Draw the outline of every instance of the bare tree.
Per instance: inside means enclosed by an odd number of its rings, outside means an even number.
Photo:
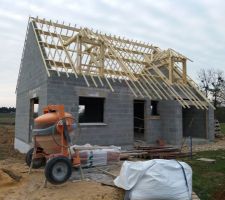
[[[200,71],[198,73],[198,78],[200,82],[199,83],[200,86],[204,92],[207,98],[209,97],[210,89],[210,87],[213,81],[213,70],[211,69],[200,69]]]
[[[215,107],[216,107],[223,102],[221,102],[221,97],[225,95],[222,92],[224,84],[224,79],[225,81],[223,71],[217,70],[217,72],[216,70],[214,74],[213,72],[213,79],[210,90],[212,94],[213,98],[213,102]]]
[[[225,79],[223,71],[219,70],[209,69],[201,69],[198,73],[199,84],[206,96],[208,98],[212,100],[215,107],[217,107],[221,104],[224,104],[225,102]]]

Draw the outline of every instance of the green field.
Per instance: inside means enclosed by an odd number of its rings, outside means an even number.
[[[200,152],[195,155],[192,160],[188,159],[184,159],[182,160],[186,162],[192,167],[193,173],[193,191],[198,195],[201,200],[221,200],[225,199],[225,150],[218,150],[216,151],[210,151]],[[214,159],[217,161],[214,163],[209,163],[202,161],[200,161],[196,160],[199,158],[207,158]]]
[[[223,133],[225,136],[225,123],[220,123],[221,133]]]
[[[12,125],[15,124],[15,113],[0,113],[0,124],[7,124],[11,125],[12,123]]]

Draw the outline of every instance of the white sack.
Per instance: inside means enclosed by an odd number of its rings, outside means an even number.
[[[174,160],[154,159],[156,160],[134,162],[128,161],[124,162],[121,169],[120,174],[114,181],[115,185],[126,190],[130,190],[130,199],[133,200],[190,200],[192,192],[192,172],[191,167],[187,164],[183,162],[178,162]],[[186,176],[188,187],[187,187],[183,171],[181,166],[182,164]]]
[[[119,155],[121,148],[121,147],[110,145],[112,146],[102,146],[86,144],[84,145],[74,145],[70,147],[70,151],[72,155],[75,153],[75,150],[79,150],[80,156],[82,160],[81,163],[82,163],[82,167],[102,166],[109,164],[111,162],[118,162],[119,160]],[[114,157],[113,157],[112,153],[115,153]]]

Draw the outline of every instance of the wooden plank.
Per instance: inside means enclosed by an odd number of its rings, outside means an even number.
[[[183,83],[186,84],[187,84],[187,73],[186,60],[183,59],[182,63],[183,71],[182,75]]]
[[[151,49],[155,49],[156,47],[152,45],[146,44],[140,42],[134,41],[130,41],[129,39],[119,38],[121,37],[116,37],[109,35],[99,33],[97,34],[105,37],[108,39],[118,41],[123,43],[135,45],[141,47],[143,47]],[[39,19],[39,23],[47,24],[48,25],[52,25],[59,28],[67,29],[73,31],[79,32],[81,29],[82,28],[70,27],[72,26],[63,25],[58,23],[45,20]],[[38,20],[36,18],[32,17],[30,18],[34,21]]]
[[[61,46],[62,46],[66,56],[70,64],[73,69],[75,77],[77,78],[78,77],[77,74],[74,64],[67,50],[65,50],[67,49],[63,47],[63,41],[61,35],[60,35],[54,31],[55,33],[55,35],[56,33],[61,44]],[[56,24],[50,21],[50,23],[54,28],[54,24]],[[87,85],[90,85],[87,83],[86,81]]]
[[[35,34],[36,41],[37,41],[40,52],[43,62],[44,65],[47,73],[48,77],[50,77],[50,73],[49,73],[47,65],[45,61],[45,57],[44,56],[40,45],[38,41],[39,41],[37,34],[35,30],[34,23],[36,22],[31,21],[32,27]]]
[[[78,28],[56,22],[48,21],[44,19],[31,18],[31,21],[39,25],[34,27],[36,34],[44,36],[45,41],[39,41],[39,45],[42,46],[41,50],[48,49],[48,58],[44,61],[52,66],[57,72],[65,71],[68,77],[71,69],[77,78],[77,73],[82,75],[88,87],[90,86],[89,82],[85,75],[89,75],[95,87],[99,87],[95,79],[98,78],[102,86],[104,85],[100,77],[104,77],[111,90],[114,91],[110,81],[114,82],[124,80],[129,88],[136,97],[140,96],[143,97],[147,96],[150,99],[175,99],[184,107],[190,107],[186,100],[182,98],[188,99],[197,108],[207,109],[208,108],[201,100],[201,98],[208,103],[210,103],[198,89],[187,75],[186,66],[186,60],[191,60],[172,49],[162,50],[152,45],[147,44],[114,36],[103,34],[84,28]],[[161,70],[161,66],[165,66],[169,71],[169,76],[163,74]],[[182,73],[177,68],[177,62],[182,62]],[[191,86],[199,94],[196,94],[187,86]],[[68,31],[73,32],[68,37]],[[177,89],[182,95],[179,94],[176,90]],[[183,79],[182,83],[178,82]],[[82,58],[86,58],[85,62]],[[55,37],[58,40],[55,42]],[[51,41],[48,40],[50,36]],[[49,69],[47,68],[49,74]]]

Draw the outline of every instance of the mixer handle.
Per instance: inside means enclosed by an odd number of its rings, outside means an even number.
[[[73,145],[72,144],[71,140],[69,136],[68,129],[65,118],[62,120],[63,124],[63,134],[64,138],[68,143],[69,145]]]

